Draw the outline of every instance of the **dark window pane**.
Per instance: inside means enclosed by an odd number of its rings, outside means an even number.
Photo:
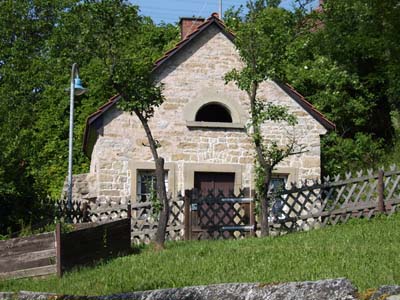
[[[273,175],[273,176],[270,182],[270,186],[272,191],[275,192],[280,190],[284,188],[286,184],[287,180],[287,176],[285,175]]]
[[[230,113],[226,108],[221,105],[217,104],[209,104],[204,106],[197,112],[196,116],[195,121],[214,122],[219,122],[232,123],[232,119]]]
[[[156,190],[156,178],[154,172],[155,171],[145,170],[141,170],[143,171],[138,171],[137,180],[137,201],[141,202],[145,202],[150,201],[150,196],[151,192]],[[166,186],[168,186],[167,178],[167,170],[164,175],[164,177],[166,181]]]

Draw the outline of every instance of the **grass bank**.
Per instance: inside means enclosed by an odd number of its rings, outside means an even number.
[[[42,279],[27,279],[0,281],[0,291],[11,291],[26,290],[74,294],[97,295],[151,289],[230,282],[280,282],[313,280],[343,277],[349,278],[360,290],[377,287],[386,284],[400,284],[400,213],[390,217],[378,217],[372,221],[355,220],[345,225],[339,225],[308,232],[301,232],[275,238],[215,241],[169,242],[165,250],[157,253],[145,248],[141,253],[115,259],[93,268],[85,268],[68,273],[61,279],[50,277]]]

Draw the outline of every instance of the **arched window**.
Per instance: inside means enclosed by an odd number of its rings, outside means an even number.
[[[213,103],[209,104],[207,104],[201,107],[196,114],[195,121],[211,122],[215,122],[232,123],[232,118],[230,113],[227,108],[219,104]]]
[[[235,99],[221,98],[219,94],[213,95],[206,94],[204,95],[197,96],[198,98],[188,102],[184,107],[183,116],[187,127],[191,129],[204,128],[236,129],[242,130],[245,129],[245,123],[248,118],[242,107]],[[211,96],[217,99],[210,101]]]

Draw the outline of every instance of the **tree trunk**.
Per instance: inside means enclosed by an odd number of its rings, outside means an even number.
[[[269,223],[268,219],[269,215],[269,187],[272,175],[272,169],[268,168],[269,167],[265,168],[263,165],[264,172],[266,172],[265,177],[265,190],[263,198],[261,201],[261,237],[269,236]]]
[[[164,177],[165,170],[164,169],[164,159],[158,156],[157,147],[156,141],[153,136],[147,120],[141,113],[141,112],[135,109],[135,114],[137,115],[141,122],[146,134],[155,164],[156,183],[157,195],[158,199],[162,204],[162,209],[160,213],[157,230],[154,239],[154,245],[155,249],[160,250],[164,248],[166,230],[170,212]]]
[[[269,213],[268,202],[268,189],[272,174],[272,168],[266,160],[264,156],[262,143],[263,143],[260,125],[258,121],[258,115],[259,113],[256,108],[256,104],[257,90],[258,86],[257,82],[254,81],[248,94],[250,102],[250,107],[253,129],[253,140],[255,148],[256,154],[256,158],[258,162],[262,168],[265,174],[265,182],[263,190],[260,194],[262,194],[261,205],[261,236],[263,237],[269,235],[269,230],[268,217]]]
[[[156,175],[157,195],[162,204],[162,209],[161,209],[159,218],[158,225],[154,240],[155,247],[158,251],[164,248],[165,238],[166,232],[169,216],[170,211],[168,199],[167,195],[166,190],[164,175],[165,171],[164,170],[164,160],[161,156],[155,161],[156,165]]]

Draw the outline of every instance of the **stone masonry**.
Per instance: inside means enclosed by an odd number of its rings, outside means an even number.
[[[356,300],[356,289],[349,280],[342,278],[337,279],[329,279],[309,282],[269,283],[233,283],[217,284],[205,286],[196,286],[134,292],[129,292],[111,295],[99,296],[63,295],[59,295],[52,293],[43,293],[23,291],[16,293],[0,293],[0,300],[17,299],[29,300],[50,299],[75,300],[119,300],[123,299],[138,300],[162,300],[166,299],[173,300],[257,300]],[[399,298],[386,298],[395,300]]]
[[[235,189],[246,187],[254,190],[254,152],[252,142],[245,125],[248,121],[249,102],[246,94],[238,89],[233,83],[225,84],[223,76],[233,68],[241,68],[241,61],[233,43],[217,26],[211,26],[155,72],[156,78],[164,84],[165,101],[155,112],[150,124],[154,136],[160,143],[159,154],[165,158],[168,175],[168,192],[175,194],[193,187],[193,171],[224,172],[236,172]],[[153,169],[154,165],[149,147],[143,146],[147,144],[147,139],[139,121],[135,116],[120,111],[114,106],[103,115],[103,125],[98,131],[98,136],[91,157],[90,176],[95,182],[90,191],[102,202],[107,201],[120,202],[134,195],[136,190],[136,172],[141,169]],[[270,140],[276,140],[283,147],[291,136],[296,137],[297,142],[306,147],[306,152],[286,158],[274,171],[278,174],[288,175],[288,181],[320,178],[320,136],[328,131],[274,82],[268,81],[261,86],[259,96],[267,101],[289,107],[290,112],[297,116],[298,123],[293,129],[284,123],[267,122],[262,128],[265,137]],[[193,108],[210,102],[223,103],[235,118],[234,123],[239,126],[232,128],[221,126],[203,127],[196,123],[190,114]]]
[[[96,188],[97,184],[96,179],[92,174],[89,173],[85,174],[74,175],[72,179],[72,187],[73,185],[72,194],[72,199],[80,201],[88,201],[97,197]],[[68,187],[68,182],[66,177],[64,184],[61,196],[62,199],[67,199]]]

